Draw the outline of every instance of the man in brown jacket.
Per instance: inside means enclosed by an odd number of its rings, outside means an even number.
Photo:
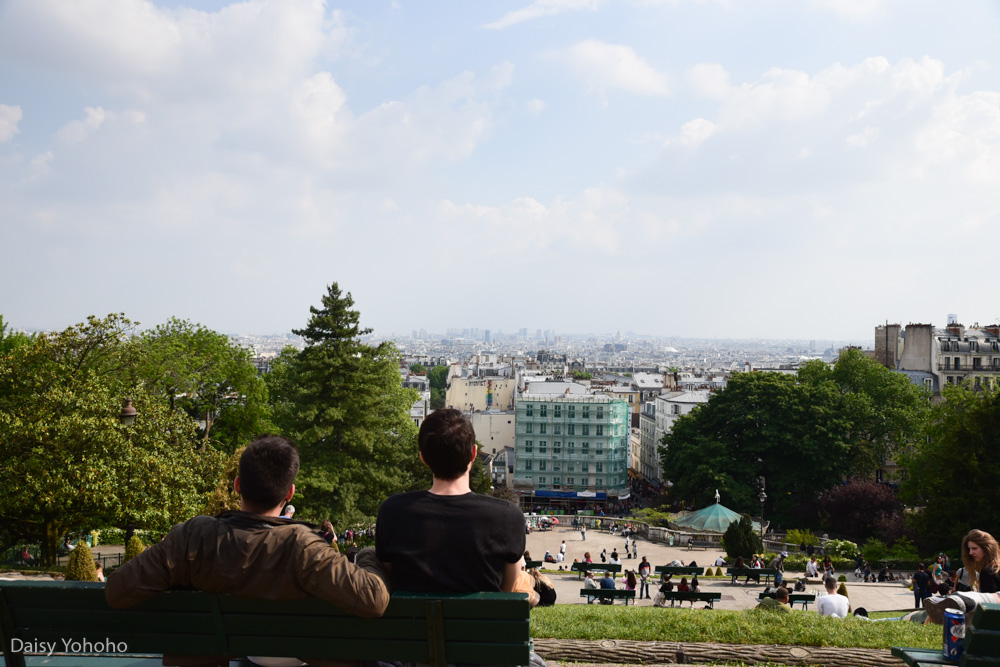
[[[242,455],[235,489],[241,498],[241,511],[228,511],[216,517],[199,516],[173,527],[165,538],[119,568],[107,579],[106,598],[111,607],[127,608],[170,588],[191,587],[207,592],[233,594],[241,597],[271,599],[324,598],[350,613],[363,617],[380,617],[390,600],[381,565],[371,549],[361,550],[354,565],[307,524],[278,517],[282,507],[295,494],[294,480],[299,468],[299,456],[292,442],[280,436],[264,435],[250,443]]]

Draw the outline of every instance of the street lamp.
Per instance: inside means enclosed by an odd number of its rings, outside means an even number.
[[[764,514],[764,504],[767,498],[767,496],[763,489],[758,493],[758,499],[760,503],[761,507],[760,514],[760,535],[763,549],[763,530],[764,520],[763,522]]]
[[[130,449],[132,427],[137,419],[138,411],[133,407],[131,398],[127,398],[124,406],[119,416],[120,423],[127,429],[128,435],[129,449]],[[126,544],[134,533],[134,528],[131,518],[131,507],[130,504],[126,509]],[[129,451],[128,485],[129,492],[132,488],[132,452]]]

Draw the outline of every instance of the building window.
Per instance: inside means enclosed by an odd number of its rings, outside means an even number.
[[[947,383],[949,384],[953,384],[954,382],[954,377],[952,376],[947,376]]]
[[[582,417],[583,419],[587,419],[591,418],[589,416],[590,412],[589,410],[589,406],[583,406],[582,409]]]
[[[595,470],[598,474],[603,472],[603,463],[599,461],[595,463]]]
[[[599,424],[597,425],[596,426],[596,435],[599,436],[603,436],[603,425]]]
[[[603,406],[598,406],[596,409],[596,419],[601,420],[602,420],[604,416],[603,411]]]
[[[554,441],[553,444],[553,454],[556,455],[560,455],[561,453],[561,442],[559,441]]]
[[[538,444],[539,446],[539,453],[542,454],[546,454],[547,452],[547,441],[543,440],[540,440]]]
[[[547,463],[545,460],[541,460],[538,464],[538,470],[541,471],[545,471],[546,469]]]
[[[974,383],[976,388],[979,388],[981,384],[981,380],[979,376],[974,377]]]
[[[977,357],[973,359],[973,369],[981,369],[982,367],[982,362],[981,358]]]
[[[955,357],[954,360],[954,366],[955,370],[960,370],[961,368],[961,362],[959,357]]]
[[[949,357],[945,357],[945,369],[950,371],[951,367],[951,358]]]
[[[585,473],[589,473],[589,462],[584,461],[582,464],[581,471]]]
[[[538,480],[539,485],[545,485],[546,483],[546,478],[544,477],[539,477]]]
[[[525,408],[525,416],[530,417],[534,416],[533,415],[533,405],[530,403],[528,403]]]
[[[547,431],[547,424],[543,423],[540,424],[539,433],[544,435]]]
[[[575,425],[573,424],[568,424],[567,427],[567,435],[575,435]]]
[[[524,470],[529,471],[533,470],[532,469],[532,461],[527,459],[524,463]]]
[[[532,453],[533,443],[534,442],[530,440],[526,440],[524,444],[524,446],[525,452],[529,454]]]
[[[533,433],[533,424],[529,422],[525,424],[525,434],[529,434]]]
[[[567,407],[567,415],[569,419],[574,419],[575,417],[575,406],[571,405]]]
[[[583,442],[582,445],[582,450],[585,454],[589,452],[589,443],[587,442]]]
[[[554,487],[555,485],[557,488],[560,484],[560,477],[554,477],[552,482]]]
[[[569,441],[568,444],[568,449],[571,454],[572,454],[575,447],[575,442],[573,441]]]
[[[559,424],[555,424],[554,427],[554,434],[559,435],[561,434],[561,425]]]
[[[671,413],[674,414],[678,414],[680,413],[680,409],[679,405],[675,404],[671,405]]]
[[[554,417],[557,418],[561,418],[561,406],[557,404],[557,405],[554,406]]]
[[[547,406],[546,404],[542,404],[541,406],[540,404],[540,417],[544,418],[547,417]]]
[[[567,485],[573,486],[575,483],[575,479],[572,477],[568,477],[567,480]]]
[[[589,435],[589,426],[588,424],[584,424],[583,426],[582,424],[582,435],[587,436]]]

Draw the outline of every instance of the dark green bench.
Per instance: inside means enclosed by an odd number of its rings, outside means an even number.
[[[710,541],[704,540],[689,540],[687,544],[687,549],[691,550],[694,548],[708,549],[711,548],[720,548],[720,546]]]
[[[794,608],[795,604],[798,603],[802,604],[803,610],[806,610],[809,604],[815,602],[816,598],[816,595],[812,593],[795,593],[789,592],[789,603],[790,607]],[[758,596],[759,601],[767,598],[776,598],[776,593],[770,592],[761,592]]]
[[[620,574],[622,571],[622,564],[590,563],[574,562],[571,566],[571,571],[578,571],[581,579],[585,572],[589,571],[597,573],[611,572],[614,574]]]
[[[616,599],[623,599],[625,605],[628,605],[630,599],[634,602],[636,590],[612,589],[587,589],[585,588],[580,590],[580,596],[588,598],[588,605],[595,599],[608,599],[613,602]]]
[[[527,570],[543,567],[543,561],[539,560],[525,560],[525,566]]]
[[[892,655],[899,658],[912,667],[918,667],[934,665],[957,665],[961,667],[1000,667],[1000,604],[981,604],[972,615],[972,621],[966,627],[963,655],[958,661],[946,659],[940,649],[935,650],[892,647]]]
[[[656,566],[654,569],[654,573],[661,576],[665,574],[678,575],[684,575],[688,576],[693,575],[697,575],[702,576],[704,573],[704,568],[696,566]]]
[[[758,578],[758,583],[760,583],[760,578],[764,579],[765,583],[769,582],[771,577],[777,576],[777,570],[772,569],[750,568],[741,568],[729,567],[726,572],[727,576],[731,576],[731,583],[735,584],[738,578],[750,576],[752,578]]]
[[[694,592],[688,591],[682,592],[674,590],[667,592],[663,592],[665,599],[671,601],[671,607],[673,607],[675,602],[707,602],[710,608],[714,609],[714,602],[721,600],[721,593],[717,592]]]
[[[426,663],[441,666],[452,663],[528,665],[530,647],[528,596],[520,593],[483,593],[459,595],[394,594],[384,616],[376,619],[356,618],[321,599],[281,600],[253,600],[193,591],[176,591],[160,594],[127,611],[110,608],[105,601],[103,584],[78,582],[4,582],[0,582],[0,631],[6,667],[25,667],[26,655],[11,651],[11,640],[57,642],[57,653],[71,654],[56,664],[143,664],[138,658],[168,654],[242,657],[252,655],[347,660],[376,660]],[[89,660],[75,648],[65,651],[63,640],[112,642],[115,650],[93,650]],[[44,664],[45,655],[27,657],[27,664]]]

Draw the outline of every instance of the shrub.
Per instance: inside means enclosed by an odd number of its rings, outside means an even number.
[[[122,563],[127,562],[141,553],[145,549],[140,539],[137,535],[133,535],[129,540],[126,546],[124,557]]]
[[[97,582],[97,577],[96,566],[90,549],[84,541],[80,541],[70,554],[67,565],[65,579],[72,581],[86,581]]]
[[[739,556],[748,558],[755,553],[760,553],[763,549],[760,537],[753,529],[752,521],[747,515],[743,515],[739,521],[732,522],[727,529],[723,537],[723,544],[729,559],[734,559]]]
[[[790,529],[787,534],[786,538],[786,542],[797,545],[818,545],[819,541],[818,537],[810,531],[795,529]]]
[[[903,537],[896,541],[888,551],[886,558],[893,561],[903,561],[914,562],[919,561],[919,556],[915,545],[907,538]]]
[[[723,572],[720,567],[716,567],[715,574],[715,576],[719,577],[723,577]]]
[[[838,557],[846,559],[854,559],[858,554],[858,548],[855,543],[847,540],[828,540],[824,546],[828,553],[833,557]]]
[[[846,579],[844,575],[840,575],[840,583],[837,590],[837,593],[846,597],[849,597],[847,588],[846,583]]]
[[[843,584],[846,584],[847,579],[845,574],[840,574],[837,579],[837,580]]]
[[[862,548],[862,556],[871,563],[881,562],[886,559],[888,553],[888,549],[885,543],[876,538],[869,538]]]

